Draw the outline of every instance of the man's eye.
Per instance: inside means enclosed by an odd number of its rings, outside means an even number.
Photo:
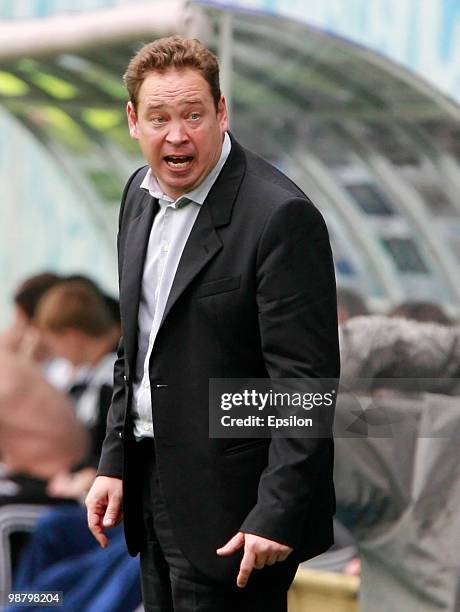
[[[155,116],[157,117],[152,117],[151,122],[157,125],[163,124],[165,122],[165,118],[160,116]]]
[[[192,121],[196,121],[200,119],[201,117],[200,113],[196,112],[194,112],[190,114],[190,118]]]

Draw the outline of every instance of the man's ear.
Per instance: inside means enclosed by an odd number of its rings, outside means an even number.
[[[228,114],[225,97],[222,95],[218,103],[217,110],[217,115],[222,132],[228,131]]]
[[[126,108],[128,121],[129,130],[130,136],[134,139],[139,139],[138,126],[138,120],[136,111],[132,102],[129,101]]]

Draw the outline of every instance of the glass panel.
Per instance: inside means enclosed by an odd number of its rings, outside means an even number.
[[[429,136],[434,139],[438,146],[443,150],[449,152],[460,164],[460,127],[457,123],[441,120],[436,121],[428,121],[420,124],[422,128],[428,132]]]
[[[430,210],[435,215],[448,215],[459,216],[457,211],[438,185],[419,182],[414,182],[413,185]]]
[[[313,121],[302,124],[302,135],[305,140],[305,145],[313,150],[314,152],[325,165],[331,168],[345,166],[355,163],[357,159],[352,150],[349,141],[343,138],[341,132],[333,122],[318,122]]]
[[[391,256],[400,272],[405,273],[409,273],[428,274],[428,269],[423,260],[420,254],[417,246],[413,240],[409,238],[382,238],[381,240],[384,247]]]
[[[429,147],[414,139],[413,130],[409,128],[406,133],[406,123],[387,125],[380,122],[366,122],[360,123],[354,122],[352,125],[348,124],[351,130],[365,140],[392,164],[406,182],[410,184],[422,199],[432,214],[437,215],[443,215],[458,216],[458,212],[443,189],[439,172],[436,166],[436,156],[432,162],[433,153]]]
[[[234,31],[236,72],[242,73],[255,82],[269,83],[267,89],[280,95],[285,99],[296,104],[305,111],[316,110],[324,113],[347,109],[355,111],[369,107],[382,108],[381,99],[372,90],[367,88],[356,72],[344,70],[341,62],[343,53],[342,48],[335,46],[332,38],[328,40],[323,36],[314,44],[318,35],[314,32],[305,33],[305,29],[301,25],[288,21],[283,21],[283,27],[278,29],[274,37],[273,22],[261,16],[257,17],[236,15],[234,19]]]
[[[367,214],[373,215],[390,216],[394,214],[393,209],[384,195],[375,185],[362,183],[364,184],[349,184],[344,187],[352,196],[362,210]]]
[[[363,122],[353,126],[366,141],[382,155],[390,161],[394,166],[409,166],[418,165],[420,160],[417,152],[413,144],[407,138],[401,129],[396,129],[381,122]]]

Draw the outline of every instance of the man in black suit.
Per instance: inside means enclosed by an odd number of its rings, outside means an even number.
[[[278,612],[286,611],[287,591],[300,561],[325,551],[332,542],[332,517],[335,505],[332,478],[333,450],[331,436],[239,440],[209,437],[209,380],[215,378],[257,378],[313,380],[339,377],[335,282],[328,235],[322,216],[302,191],[280,172],[242,147],[228,134],[226,103],[220,92],[217,58],[197,41],[174,36],[145,45],[132,60],[124,77],[130,96],[127,108],[130,135],[138,141],[148,165],[132,174],[123,193],[118,239],[121,313],[123,334],[115,367],[115,386],[99,471],[87,500],[89,527],[102,546],[108,543],[103,529],[114,526],[123,514],[127,544],[132,555],[140,552],[144,601],[147,611]],[[332,409],[325,409],[323,421],[330,423]]]

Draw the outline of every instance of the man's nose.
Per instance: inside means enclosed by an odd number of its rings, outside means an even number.
[[[169,126],[168,135],[167,133],[166,139],[169,144],[175,145],[182,144],[188,140],[188,136],[184,125],[180,122],[172,122]]]

